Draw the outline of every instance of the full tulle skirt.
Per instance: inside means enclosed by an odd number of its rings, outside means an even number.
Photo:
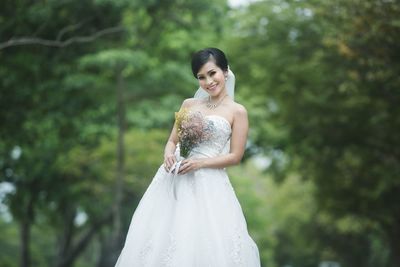
[[[167,266],[182,267],[228,267],[237,266],[256,267],[261,265],[257,246],[248,234],[246,222],[241,208],[225,170],[221,169],[202,169],[183,175],[175,175],[167,173],[161,165],[140,202],[133,216],[123,249],[116,264],[116,267],[134,267],[138,266],[155,267]]]

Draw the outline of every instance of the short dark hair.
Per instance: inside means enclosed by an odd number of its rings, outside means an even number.
[[[224,52],[217,48],[206,48],[196,52],[193,54],[191,64],[194,77],[197,78],[197,75],[201,67],[211,59],[214,59],[216,65],[224,71],[228,71],[228,62]]]

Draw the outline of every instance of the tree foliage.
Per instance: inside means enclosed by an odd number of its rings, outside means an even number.
[[[248,54],[239,62],[242,72],[238,79],[244,81],[243,99],[253,108],[252,121],[256,121],[258,126],[252,133],[254,140],[273,161],[271,169],[277,179],[288,176],[287,170],[297,171],[305,178],[315,182],[318,206],[332,218],[357,224],[359,228],[343,232],[339,227],[325,225],[319,237],[324,237],[334,253],[329,255],[347,266],[395,266],[399,264],[399,206],[399,157],[397,149],[400,140],[396,134],[399,130],[399,60],[399,29],[398,19],[400,8],[396,1],[356,1],[316,1],[267,1],[257,2],[237,12],[233,18],[237,21],[230,48],[235,58],[245,50]],[[376,257],[383,259],[377,265],[374,243],[383,251],[391,250],[390,260],[384,261],[386,251]],[[352,256],[346,253],[346,243],[351,245]]]
[[[214,40],[218,30],[218,19],[211,28],[207,25],[209,16],[227,8],[222,1],[196,11],[200,4],[193,1],[87,1],[16,1],[2,2],[0,36],[1,116],[1,156],[2,182],[15,188],[2,199],[14,223],[18,224],[21,237],[20,266],[46,265],[71,266],[96,239],[108,238],[107,227],[110,223],[110,207],[113,193],[103,187],[113,188],[111,180],[115,177],[114,170],[105,173],[93,159],[93,152],[101,145],[101,140],[115,136],[117,101],[115,90],[118,81],[123,81],[126,93],[122,95],[126,110],[128,127],[140,128],[142,119],[135,116],[144,114],[135,108],[156,98],[165,99],[165,106],[159,106],[162,112],[173,105],[176,110],[182,97],[168,98],[169,91],[187,93],[194,82],[189,80],[190,72],[184,72],[191,52],[203,43]],[[39,246],[31,242],[36,237],[36,226],[48,225],[56,240],[49,240],[46,256],[33,253]],[[136,175],[133,182],[127,176],[126,181],[136,186],[134,191],[125,192],[128,200],[136,199],[143,194],[141,168],[131,169],[126,166],[126,170]],[[191,46],[187,46],[195,34],[194,26],[200,31],[205,25],[209,31],[206,38]],[[160,128],[170,127],[173,120],[172,116],[161,118],[163,121],[148,120],[146,125],[156,125]],[[101,254],[92,263],[99,266],[110,265],[106,260],[115,262],[115,255]],[[149,155],[139,150],[135,163],[142,162],[139,155]],[[146,141],[136,141],[145,144],[153,144],[148,133]],[[130,156],[125,156],[132,167]],[[124,214],[132,214],[132,208]],[[158,149],[155,155],[162,155]],[[111,155],[106,161],[112,162]],[[135,143],[127,143],[134,148]],[[187,14],[180,17],[174,14]]]

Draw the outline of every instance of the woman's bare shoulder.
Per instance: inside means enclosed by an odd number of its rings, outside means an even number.
[[[244,105],[241,104],[237,102],[232,101],[231,105],[231,109],[233,112],[234,116],[247,116],[247,110]]]
[[[189,109],[194,106],[198,104],[199,104],[200,99],[194,98],[189,98],[185,99],[182,103],[181,107],[184,108],[189,108]]]

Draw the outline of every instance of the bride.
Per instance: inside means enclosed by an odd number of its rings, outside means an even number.
[[[228,68],[228,63],[225,54],[217,48],[206,48],[195,53],[192,58],[192,71],[200,86],[194,98],[185,100],[182,104],[180,111],[176,113],[176,120],[165,148],[164,163],[158,170],[151,183],[141,200],[133,216],[123,249],[115,266],[122,267],[150,266],[155,267],[167,266],[182,267],[230,267],[234,266],[259,267],[260,263],[258,248],[248,233],[245,219],[240,205],[224,168],[241,162],[245,147],[248,129],[247,111],[243,106],[233,101],[234,93],[234,76]]]

